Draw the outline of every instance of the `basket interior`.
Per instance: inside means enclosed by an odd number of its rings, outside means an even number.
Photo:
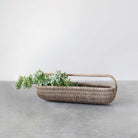
[[[113,86],[110,84],[96,84],[92,83],[94,84],[90,83],[78,82],[78,86],[81,87],[91,87],[104,88],[111,88]]]

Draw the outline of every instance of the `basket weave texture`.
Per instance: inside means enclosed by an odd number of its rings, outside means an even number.
[[[100,74],[91,75],[77,74],[68,74],[66,75],[72,76],[76,76],[93,77],[108,77],[112,78],[113,81],[113,85],[105,84],[97,84],[83,83],[79,83],[79,85],[83,85],[84,84],[89,85],[89,87],[75,86],[68,86],[70,87],[62,86],[36,86],[37,91],[37,95],[41,98],[50,101],[64,102],[79,103],[96,104],[107,104],[113,101],[116,95],[117,89],[117,84],[115,79],[112,75],[104,74],[100,75]],[[44,73],[48,75],[53,75],[53,73]]]

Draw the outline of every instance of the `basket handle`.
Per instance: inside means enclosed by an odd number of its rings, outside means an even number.
[[[117,90],[117,84],[116,80],[112,75],[106,74],[72,74],[68,73],[65,75],[71,76],[75,76],[88,77],[107,77],[112,79],[113,81],[115,90]],[[44,73],[47,75],[54,75],[54,73]]]

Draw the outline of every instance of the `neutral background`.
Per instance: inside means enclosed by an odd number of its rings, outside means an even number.
[[[76,73],[108,73],[114,75],[119,80],[138,80],[138,6],[138,0],[64,0],[0,0],[0,80],[16,80],[20,74],[22,75],[26,75],[40,69],[49,72],[54,72],[57,68],[67,72]]]

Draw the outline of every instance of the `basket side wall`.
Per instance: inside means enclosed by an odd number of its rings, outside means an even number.
[[[65,102],[78,103],[82,103],[99,104],[107,104],[113,101],[116,95],[116,91],[113,89],[83,89],[65,88],[59,89],[61,88],[55,88],[57,89],[50,87],[52,88],[37,88],[37,93],[40,98],[51,101]]]

